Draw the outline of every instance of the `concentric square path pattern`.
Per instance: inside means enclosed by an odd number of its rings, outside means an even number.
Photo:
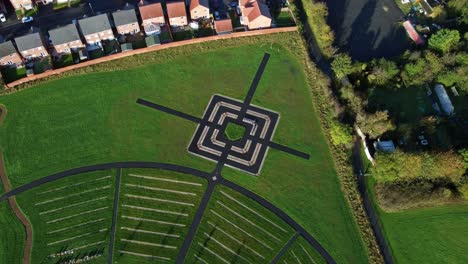
[[[225,164],[232,167],[254,174],[258,174],[266,155],[268,148],[268,144],[272,138],[279,119],[279,114],[272,111],[251,105],[247,106],[244,116],[242,113],[243,102],[219,95],[214,95],[211,100],[197,129],[188,148],[189,152],[217,162],[221,159],[223,152],[228,152]],[[225,131],[227,126],[230,122],[245,127],[245,134],[241,139],[233,141],[227,138]]]
[[[252,105],[251,102],[269,59],[270,55],[265,54],[244,100],[240,101],[220,95],[214,95],[211,99],[202,118],[197,117],[139,98],[137,103],[187,120],[198,124],[198,125],[187,150],[191,153],[216,162],[217,166],[214,174],[220,177],[220,171],[224,165],[236,168],[254,175],[259,175],[263,163],[270,147],[304,159],[309,159],[309,154],[299,151],[272,141],[275,130],[279,120],[279,114],[271,110]],[[236,133],[239,138],[234,139],[227,136],[228,132],[228,127],[232,127],[233,124],[244,127]]]

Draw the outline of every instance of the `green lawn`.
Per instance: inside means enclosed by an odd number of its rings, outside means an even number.
[[[174,262],[180,247],[183,242],[206,188],[206,180],[189,175],[167,171],[146,169],[132,169],[124,172],[121,180],[120,203],[114,260],[115,263],[153,263],[157,261],[164,261]]]
[[[5,82],[8,83],[15,81],[24,77],[26,77],[26,67],[19,68],[13,67],[15,68],[6,68],[2,70],[2,75],[4,79]]]
[[[326,262],[313,248],[303,237],[299,237],[291,246],[285,253],[279,261],[279,263],[310,263],[317,264],[321,263],[325,264]]]
[[[8,108],[8,115],[0,129],[0,146],[4,153],[7,172],[13,188],[52,173],[75,167],[98,163],[133,160],[166,162],[188,166],[211,172],[216,164],[189,154],[186,149],[196,128],[196,124],[135,104],[139,97],[201,117],[212,95],[218,93],[241,100],[245,95],[265,52],[269,52],[271,57],[252,103],[279,112],[281,117],[274,137],[275,141],[311,154],[311,160],[304,160],[273,149],[269,151],[260,176],[256,177],[231,169],[224,169],[222,174],[264,197],[282,209],[314,235],[339,263],[366,263],[366,253],[355,222],[341,191],[339,181],[323,134],[312,103],[311,91],[303,67],[303,57],[300,36],[295,33],[219,41],[181,47],[135,56],[89,68],[93,73],[78,75],[44,83],[32,88],[9,95],[0,97],[0,101]],[[115,68],[127,68],[120,72]]]
[[[246,130],[245,127],[231,122],[229,122],[224,132],[226,136],[229,140],[235,141],[241,139],[244,135]]]
[[[242,263],[267,263],[275,257],[275,256],[294,234],[294,230],[274,214],[263,207],[254,201],[224,186],[218,186],[215,191],[198,230],[197,234],[192,243],[191,251],[187,254],[187,263],[194,263],[200,259],[209,263],[236,263],[236,260]]]
[[[17,196],[17,200],[20,207],[29,219],[33,227],[33,246],[32,259],[33,263],[46,263],[52,261],[58,261],[62,257],[55,255],[71,250],[75,252],[68,254],[64,254],[62,258],[68,258],[82,257],[86,255],[92,255],[96,252],[103,255],[97,259],[105,259],[109,242],[110,227],[112,217],[115,171],[108,170],[76,175],[46,184],[23,193]]]
[[[17,219],[7,201],[2,201],[4,202],[0,202],[0,224],[1,228],[0,237],[0,263],[20,264],[24,262],[22,260],[24,244],[26,233],[24,228],[19,220]],[[0,181],[0,193],[4,191]]]
[[[66,55],[62,55],[59,59],[53,61],[54,68],[61,68],[72,65],[73,63],[73,58],[72,54],[64,54]]]
[[[190,30],[185,30],[183,31],[176,31],[178,32],[173,31],[173,35],[174,41],[177,41],[191,39],[193,38],[193,32]]]
[[[439,206],[430,208],[415,209],[394,213],[387,213],[379,209],[377,210],[384,230],[384,233],[391,248],[396,263],[435,263],[468,263],[468,252],[466,248],[468,241],[466,234],[468,227],[468,203],[458,205]],[[368,178],[369,188],[373,196],[373,182],[372,178]]]
[[[380,110],[387,109],[390,113],[390,115],[398,119],[400,123],[418,123],[423,116],[434,113],[430,100],[426,94],[426,89],[423,87],[403,87],[401,88],[377,88],[373,89],[369,96],[369,102],[370,106]]]
[[[295,23],[289,11],[281,11],[278,16],[278,17],[275,18],[275,22],[278,27],[282,27],[293,26],[295,25]]]

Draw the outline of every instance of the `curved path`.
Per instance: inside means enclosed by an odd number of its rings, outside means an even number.
[[[295,230],[297,234],[302,235],[328,263],[336,263],[331,256],[319,243],[319,242],[300,225],[279,208],[256,194],[228,180],[222,178],[218,169],[211,173],[202,171],[188,167],[168,163],[150,162],[138,162],[118,162],[92,165],[76,168],[53,174],[24,185],[12,190],[8,191],[0,196],[0,202],[14,197],[14,196],[42,185],[51,182],[78,174],[88,172],[99,170],[131,168],[149,168],[160,169],[178,172],[207,179],[209,183],[201,204],[195,215],[190,229],[179,252],[177,263],[183,263],[186,254],[194,237],[203,216],[204,210],[207,206],[214,188],[218,184],[223,185],[236,191],[254,200],[271,211],[288,224]],[[108,253],[113,254],[113,248],[110,248]],[[114,206],[114,213],[118,208]]]
[[[30,264],[30,259],[32,248],[32,226],[27,218],[19,208],[16,201],[15,197],[10,196],[12,197],[8,197],[8,202],[11,208],[15,215],[20,221],[24,227],[26,232],[26,238],[24,250],[23,255],[23,264]],[[0,150],[0,178],[3,185],[5,191],[8,192],[10,191],[10,185],[6,175],[5,169],[3,161],[3,155]],[[0,115],[0,122],[2,118]]]
[[[1,125],[6,116],[7,112],[7,110],[5,106],[1,104],[0,105],[0,125]]]

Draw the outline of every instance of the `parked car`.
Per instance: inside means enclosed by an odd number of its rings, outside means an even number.
[[[2,22],[6,22],[6,18],[4,14],[5,13],[0,13],[0,21]]]
[[[215,11],[214,14],[215,20],[219,20],[220,19],[220,15],[218,11]]]
[[[28,23],[33,21],[33,17],[29,16],[25,17],[24,16],[21,20],[22,23]]]
[[[238,5],[238,2],[233,1],[229,3],[229,6],[234,8],[235,7]]]

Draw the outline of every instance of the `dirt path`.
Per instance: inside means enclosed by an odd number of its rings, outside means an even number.
[[[0,105],[0,125],[1,125],[6,116],[7,112],[7,110],[5,106],[1,104]]]
[[[25,228],[26,232],[26,241],[24,250],[23,261],[24,264],[30,264],[30,258],[32,247],[32,227],[27,218],[19,208],[16,201],[15,197],[11,195],[8,199],[9,204],[15,215],[21,222]],[[9,192],[11,189],[6,173],[3,160],[3,154],[0,150],[0,178],[2,183],[4,187],[4,193]],[[6,114],[6,108],[2,105],[0,105],[0,126],[5,118]],[[15,243],[12,240],[11,243]]]

